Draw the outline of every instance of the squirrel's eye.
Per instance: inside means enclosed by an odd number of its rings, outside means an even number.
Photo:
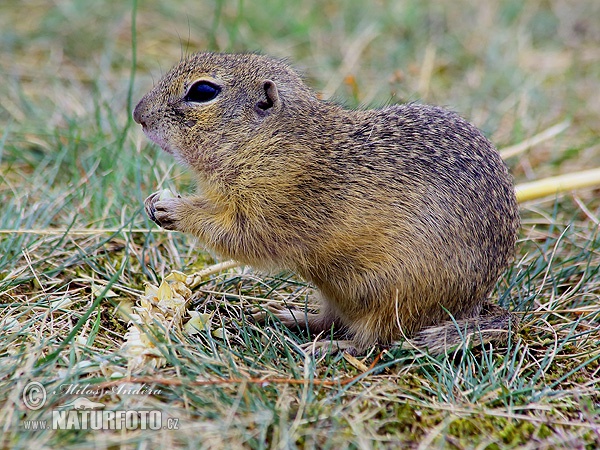
[[[206,102],[212,100],[220,93],[221,89],[220,87],[214,84],[207,81],[198,81],[191,86],[188,91],[184,98],[184,101],[201,103]]]

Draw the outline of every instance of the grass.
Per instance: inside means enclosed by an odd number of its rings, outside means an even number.
[[[192,189],[190,176],[146,140],[130,119],[131,107],[180,56],[201,49],[262,52],[292,60],[316,89],[353,108],[416,100],[450,106],[481,128],[499,148],[514,146],[566,120],[567,129],[507,160],[517,183],[600,166],[599,7],[595,1],[415,2],[304,1],[293,4],[270,0],[258,7],[247,2],[97,2],[24,0],[0,5],[0,250],[0,422],[3,448],[89,447],[304,448],[595,448],[600,446],[600,307],[599,190],[589,189],[522,204],[523,225],[514,265],[503,275],[494,294],[500,303],[523,313],[521,332],[506,348],[473,349],[435,359],[412,351],[387,350],[370,370],[378,351],[355,361],[344,356],[307,357],[298,347],[311,337],[292,333],[275,321],[259,326],[248,320],[248,310],[264,299],[303,303],[311,288],[289,274],[258,274],[247,268],[230,269],[205,278],[194,290],[189,308],[211,315],[210,327],[192,335],[167,322],[153,322],[144,329],[163,366],[134,365],[125,345],[132,305],[139,305],[147,282],[157,285],[172,269],[191,274],[215,262],[191,237],[157,230],[143,214],[142,199],[162,185],[184,192]],[[102,391],[87,398],[104,403],[109,410],[152,409],[178,420],[179,430],[61,431],[25,429],[24,420],[49,419],[51,412],[77,396],[63,392],[69,386]],[[45,407],[27,410],[20,395],[29,381],[40,381],[49,392]],[[122,375],[145,381],[151,395],[127,395],[111,389],[141,386],[115,377]]]

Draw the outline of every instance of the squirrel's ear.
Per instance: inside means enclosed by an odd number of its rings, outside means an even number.
[[[254,109],[259,115],[263,117],[269,114],[275,108],[279,105],[280,101],[279,97],[278,90],[274,82],[270,80],[264,80],[262,84],[262,89],[261,96],[259,100],[255,105]]]

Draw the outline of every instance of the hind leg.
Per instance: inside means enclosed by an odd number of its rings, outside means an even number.
[[[328,308],[326,304],[322,306],[320,312],[314,313],[292,307],[289,307],[282,303],[274,302],[269,302],[260,308],[261,310],[254,309],[252,312],[252,317],[259,322],[264,322],[269,313],[273,315],[278,319],[288,328],[295,328],[306,329],[313,334],[319,334],[330,330],[336,320],[336,315]]]
[[[313,313],[287,306],[281,303],[273,302],[269,302],[258,311],[254,310],[252,315],[254,319],[260,322],[264,322],[269,313],[273,315],[283,324],[287,327],[293,329],[307,329],[313,336],[316,339],[299,346],[304,352],[313,353],[317,355],[332,354],[342,351],[355,355],[360,354],[364,349],[359,348],[354,340],[332,339],[330,332],[333,328],[336,337],[342,337],[339,332],[348,333],[346,327],[343,327],[339,317],[327,302],[323,302],[319,313]]]
[[[351,354],[352,356],[356,356],[362,353],[356,346],[355,342],[352,340],[344,340],[328,339],[326,340],[317,340],[300,345],[300,348],[305,352],[309,352],[317,355],[330,354],[335,354],[340,351],[342,351]]]

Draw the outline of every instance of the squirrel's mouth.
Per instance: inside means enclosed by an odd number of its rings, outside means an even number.
[[[142,127],[144,133],[149,139],[160,147],[164,151],[174,156],[176,153],[172,146],[168,141],[162,134],[143,125]]]

